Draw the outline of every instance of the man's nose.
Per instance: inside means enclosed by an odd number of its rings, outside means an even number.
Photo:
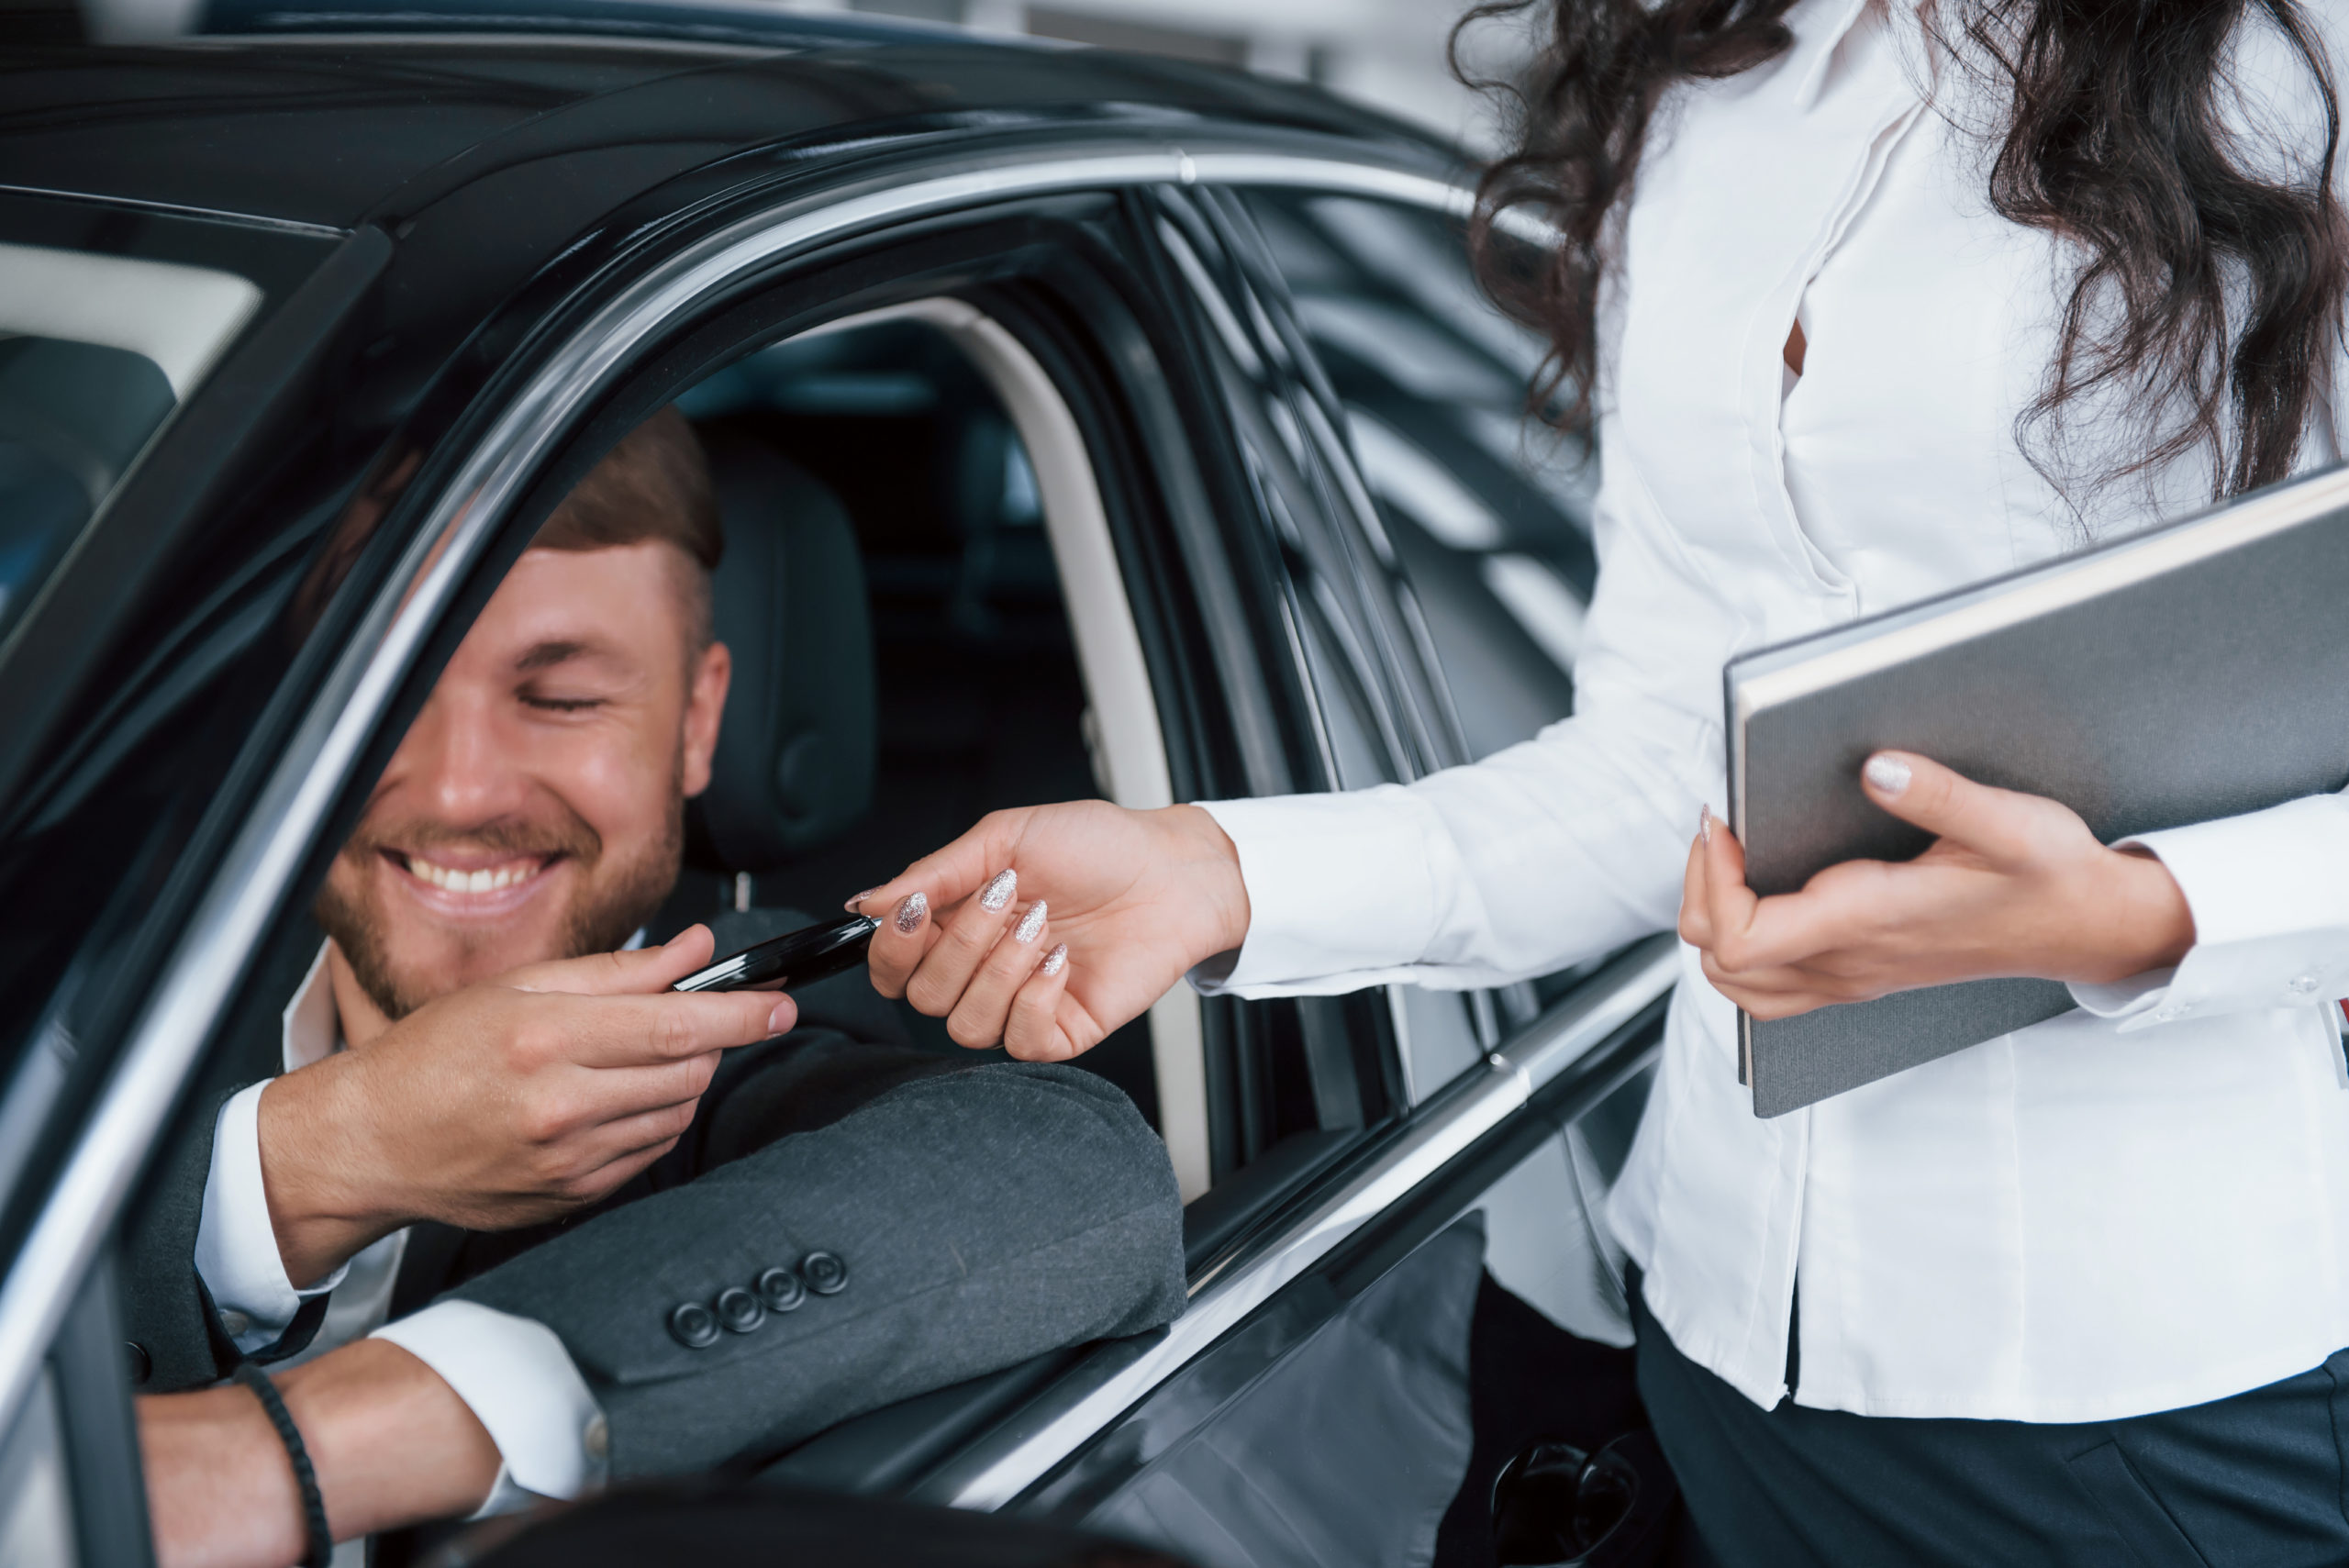
[[[528,780],[491,705],[464,695],[438,691],[429,699],[395,757],[393,770],[418,804],[452,826],[487,821],[518,808],[528,794]]]

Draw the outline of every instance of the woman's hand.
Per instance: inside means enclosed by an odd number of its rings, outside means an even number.
[[[1879,752],[1864,768],[1863,787],[1880,807],[1938,836],[1927,851],[1909,862],[1849,862],[1821,871],[1798,894],[1759,898],[1744,885],[1744,851],[1722,824],[1707,815],[1687,862],[1679,930],[1702,954],[1703,970],[1714,985],[1754,1018],[1773,1019],[1918,987],[1994,976],[2108,983],[2178,962],[2194,942],[2194,922],[2180,889],[2158,859],[2102,847],[2076,813],[2050,799],[1980,785],[1932,762],[1906,752]]]
[[[946,1018],[952,1039],[971,1049],[1002,1045],[1023,1061],[1062,1061],[1079,1054],[1146,1009],[1197,963],[1242,943],[1250,912],[1235,848],[1208,814],[1190,805],[1142,812],[1087,800],[993,813],[959,839],[847,905],[882,922],[869,951],[873,982],[885,995],[903,996],[925,1015]]]

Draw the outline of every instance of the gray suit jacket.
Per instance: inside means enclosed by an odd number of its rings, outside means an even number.
[[[606,1411],[615,1477],[692,1472],[735,1456],[765,1454],[850,1416],[1088,1339],[1139,1332],[1176,1317],[1185,1303],[1180,1202],[1164,1149],[1119,1091],[1083,1070],[990,1058],[941,1059],[894,1042],[887,1009],[857,971],[803,993],[803,1028],[769,1045],[729,1053],[680,1148],[582,1218],[495,1236],[421,1224],[413,1230],[393,1307],[399,1314],[446,1293],[546,1323],[561,1337]],[[212,1123],[208,1115],[173,1160],[133,1253],[128,1296],[135,1333],[157,1352],[152,1387],[206,1383],[233,1358],[190,1262]],[[725,952],[805,922],[789,911],[758,911],[712,921]],[[310,1337],[315,1311],[277,1346],[256,1360],[291,1353]]]
[[[981,1066],[906,1083],[823,1129],[789,1136],[688,1184],[611,1211],[458,1287],[454,1296],[545,1322],[561,1337],[607,1415],[615,1478],[696,1471],[745,1452],[773,1451],[841,1418],[1081,1340],[1138,1332],[1172,1319],[1185,1303],[1179,1205],[1164,1151],[1122,1094],[1096,1076],[1067,1066],[1010,1062]],[[775,1269],[791,1269],[799,1284],[776,1287]]]

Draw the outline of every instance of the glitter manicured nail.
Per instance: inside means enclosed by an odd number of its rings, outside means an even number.
[[[1700,805],[1699,833],[1700,840],[1709,846],[1710,841],[1712,822],[1709,805]]]
[[[894,921],[896,928],[901,934],[911,935],[919,928],[926,916],[928,907],[926,894],[918,890],[901,901],[895,911]]]
[[[1909,765],[1887,753],[1878,753],[1869,758],[1864,767],[1864,774],[1869,784],[1887,796],[1898,796],[1904,792],[1911,780],[1912,773]]]
[[[846,911],[853,913],[861,912],[862,904],[872,895],[875,889],[869,888],[847,900],[843,906]]]
[[[1023,944],[1032,943],[1043,929],[1047,916],[1047,904],[1040,900],[1031,906],[1015,929],[1013,935],[1015,941]]]
[[[1067,945],[1060,942],[1046,956],[1041,964],[1041,972],[1047,976],[1058,974],[1065,967],[1068,952]]]
[[[979,907],[989,913],[999,913],[1008,906],[1014,897],[1017,887],[1017,873],[1009,868],[997,874],[986,884],[978,896]]]

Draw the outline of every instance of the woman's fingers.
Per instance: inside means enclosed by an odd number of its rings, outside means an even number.
[[[1081,1043],[1070,1034],[1062,1016],[1074,1006],[1066,997],[1069,957],[1066,943],[1055,943],[1047,949],[1012,999],[1003,1036],[1006,1051],[1015,1059],[1035,1062],[1066,1061],[1089,1046],[1091,1040]]]
[[[1047,936],[1048,906],[1040,900],[1027,906],[1007,934],[1000,937],[987,952],[947,1015],[948,1033],[957,1043],[970,1049],[988,1049],[1003,1042],[1014,997],[1051,949]]]
[[[1712,929],[1707,906],[1705,824],[1710,820],[1709,807],[1701,807],[1699,832],[1692,838],[1684,873],[1684,891],[1677,930],[1682,940],[1700,949],[1709,946]]]
[[[1712,817],[1708,808],[1702,816],[1698,851],[1702,871],[1704,916],[1707,940],[1699,944],[1717,955],[1732,970],[1747,967],[1750,960],[1723,950],[1749,945],[1759,900],[1745,884],[1743,850],[1726,825]]]
[[[981,965],[1013,922],[1018,885],[1018,873],[1007,868],[995,873],[972,895],[946,914],[931,918],[936,929],[921,959],[905,983],[904,996],[916,1009],[929,1016],[944,1018],[952,1012]]]
[[[1996,865],[2014,866],[2038,860],[2072,835],[2065,830],[2076,827],[2080,837],[2087,832],[2075,814],[2047,799],[1976,783],[1945,766],[1914,753],[1887,751],[1871,755],[1862,769],[1863,790],[1880,808],[1947,841],[1973,850]]]
[[[846,908],[880,921],[867,953],[874,985],[885,995],[900,997],[941,936],[940,917],[982,891],[1012,864],[1025,812],[994,812],[952,842],[914,862],[897,876],[847,901]]]

